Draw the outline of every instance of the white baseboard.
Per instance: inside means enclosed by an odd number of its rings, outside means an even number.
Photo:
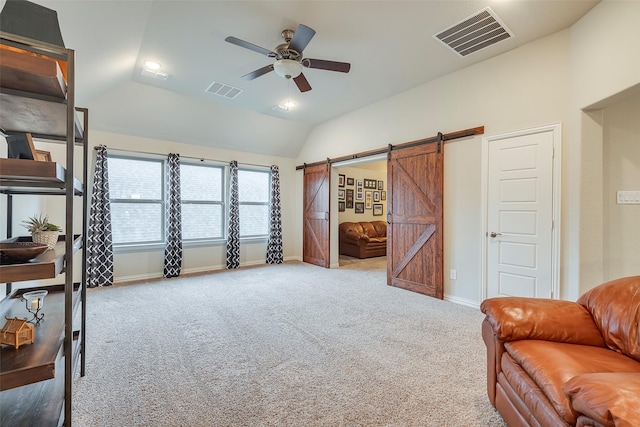
[[[162,273],[158,272],[159,273],[154,273],[134,275],[114,277],[114,283],[119,284],[133,282],[138,282],[162,279],[163,277]],[[182,268],[181,275],[202,274],[224,270],[226,269],[226,265],[213,265],[211,266],[183,269]],[[267,265],[264,260],[256,260],[258,261],[245,262],[241,263],[241,267],[263,265]],[[283,261],[302,261],[301,257],[293,256],[295,257],[285,257]]]
[[[468,306],[474,308],[479,309],[480,305],[480,303],[476,301],[466,299],[451,295],[444,295],[444,300],[445,300],[461,305]]]

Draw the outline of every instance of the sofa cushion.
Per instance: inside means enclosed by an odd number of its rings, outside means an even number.
[[[377,237],[377,232],[374,226],[369,222],[361,222],[359,223],[363,230],[363,233],[369,237]]]
[[[598,286],[588,291],[579,298],[577,302],[587,308],[591,314],[603,337],[606,345],[613,350],[629,356],[640,362],[640,276],[634,276],[611,281]]]
[[[387,236],[387,223],[384,221],[371,221],[371,223],[375,229],[378,237],[382,238]]]
[[[604,373],[586,374],[575,376],[563,386],[564,392],[568,397],[574,409],[603,425],[614,427],[630,427],[640,425],[640,373],[619,372],[617,373]]]
[[[524,340],[505,343],[505,349],[509,354],[533,380],[544,393],[557,412],[568,423],[574,426],[578,414],[572,410],[568,400],[562,388],[565,383],[575,376],[588,373],[609,372],[635,372],[640,373],[640,365],[635,360],[603,347],[598,347],[563,343],[534,340]]]

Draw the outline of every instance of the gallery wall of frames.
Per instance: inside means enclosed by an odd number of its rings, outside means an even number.
[[[338,169],[337,203],[338,207],[339,223],[348,221],[352,222],[382,220],[386,220],[387,191],[386,182],[386,161],[367,163],[360,166],[343,167]]]

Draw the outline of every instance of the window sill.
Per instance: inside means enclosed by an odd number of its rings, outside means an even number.
[[[138,244],[118,245],[114,245],[113,248],[114,253],[125,253],[144,252],[163,251],[165,247],[165,243],[149,243],[147,244]],[[183,249],[202,247],[225,246],[228,241],[219,239],[217,240],[211,240],[189,241],[183,242]],[[263,243],[268,241],[268,236],[255,236],[257,237],[240,238],[241,244]]]

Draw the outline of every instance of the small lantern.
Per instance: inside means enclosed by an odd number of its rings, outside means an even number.
[[[8,320],[0,331],[0,340],[1,344],[13,345],[17,350],[22,344],[34,342],[34,327],[28,323],[26,318],[20,320],[18,317],[12,318],[4,317]]]

